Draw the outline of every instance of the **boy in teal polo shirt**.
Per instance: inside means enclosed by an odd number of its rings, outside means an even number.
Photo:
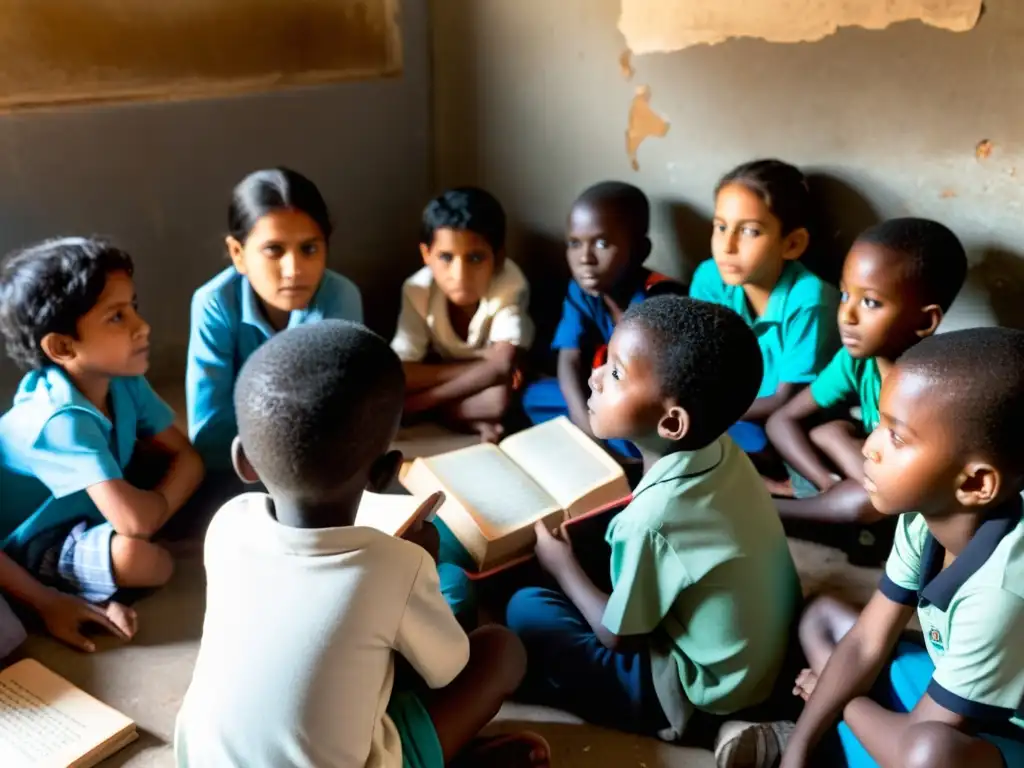
[[[928,338],[902,356],[882,384],[879,424],[865,443],[864,485],[875,507],[885,515],[900,515],[895,543],[878,590],[861,614],[832,600],[817,601],[807,611],[801,625],[801,640],[811,667],[799,676],[795,689],[808,703],[785,744],[789,727],[738,724],[723,730],[731,753],[742,754],[754,743],[774,745],[757,760],[720,760],[719,764],[733,768],[777,765],[778,748],[783,746],[782,768],[809,766],[817,743],[838,718],[844,719],[839,733],[848,764],[854,768],[882,765],[934,767],[1019,768],[1024,765],[1024,529],[1020,492],[1024,489],[1024,446],[1019,437],[1024,419],[1024,331],[984,327]],[[923,645],[898,640],[915,611],[923,632]]]
[[[735,310],[754,331],[763,358],[763,374],[755,400],[728,433],[750,455],[764,454],[769,446],[764,430],[764,421],[790,400],[801,386],[813,381],[838,347],[833,319],[837,300],[837,291],[798,262],[808,248],[811,204],[806,179],[796,167],[777,160],[759,160],[739,166],[722,178],[716,190],[714,225],[711,245],[713,259],[698,266],[689,289],[691,297],[721,304]]]
[[[43,242],[7,259],[0,274],[0,324],[10,357],[29,370],[20,385],[12,408],[0,420],[0,452],[3,474],[0,490],[0,538],[4,550],[45,583],[97,603],[107,602],[120,587],[157,587],[169,580],[173,565],[169,552],[150,540],[192,495],[203,476],[202,462],[186,438],[173,424],[173,412],[154,392],[143,376],[148,368],[149,325],[138,315],[131,256],[105,243],[91,239],[67,238]],[[151,491],[140,488],[125,478],[126,467],[141,447],[161,454],[166,470]],[[126,611],[111,605],[110,610],[126,619]]]
[[[776,500],[782,518],[817,522],[868,525],[882,519],[863,488],[862,439],[878,425],[878,400],[883,380],[899,356],[935,331],[964,283],[967,267],[966,252],[954,233],[938,222],[916,218],[891,219],[867,230],[858,237],[844,263],[838,324],[844,347],[815,381],[779,410],[768,422],[768,433],[777,450],[795,470],[822,492],[809,498]],[[860,405],[861,426],[842,418],[807,428],[806,424],[839,406]]]
[[[529,588],[515,594],[507,607],[507,624],[523,639],[529,656],[523,694],[542,703],[567,709],[595,723],[670,739],[681,736],[694,709],[723,716],[766,700],[780,671],[799,597],[799,584],[782,528],[767,492],[750,459],[723,433],[755,399],[762,360],[755,338],[740,317],[726,308],[682,297],[656,297],[630,308],[613,333],[606,362],[591,375],[590,423],[596,437],[629,439],[641,451],[645,474],[628,507],[613,519],[605,536],[610,547],[611,595],[601,590],[583,570],[569,543],[538,524],[536,552],[541,566],[555,578],[561,590]]]

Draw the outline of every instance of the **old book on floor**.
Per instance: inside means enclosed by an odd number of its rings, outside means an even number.
[[[0,766],[24,768],[91,768],[125,747],[138,737],[135,724],[131,719],[86,693],[33,659],[25,659],[0,672]]]
[[[415,515],[422,500],[416,497],[402,494],[378,494],[367,491],[363,493],[354,525],[374,528],[392,536],[401,537],[415,521]]]
[[[541,519],[550,528],[629,495],[630,491],[624,472],[617,462],[566,418],[559,418],[526,430],[503,440],[499,445],[477,445],[433,457],[416,459],[401,480],[411,494],[421,499],[440,489],[447,497],[438,514],[471,555],[480,571],[490,570],[530,552],[534,544],[534,524]]]

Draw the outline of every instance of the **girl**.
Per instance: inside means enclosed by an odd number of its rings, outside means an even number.
[[[253,172],[235,187],[228,213],[227,248],[232,264],[195,292],[191,309],[191,329],[186,377],[186,391],[189,434],[212,476],[230,474],[230,445],[237,432],[232,396],[234,384],[241,366],[254,350],[280,330],[328,318],[362,322],[362,302],[359,290],[349,279],[327,268],[327,250],[332,228],[326,204],[315,184],[295,171],[278,168]]]

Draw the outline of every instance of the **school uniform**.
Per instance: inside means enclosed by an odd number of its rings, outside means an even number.
[[[923,517],[915,513],[900,516],[894,543],[879,589],[887,598],[902,605],[916,606],[924,638],[924,647],[908,642],[900,643],[890,664],[883,672],[872,695],[889,709],[909,713],[926,692],[940,706],[971,720],[981,738],[998,747],[1008,768],[1024,767],[1024,609],[1024,527],[1021,498],[1017,495],[987,517],[967,546],[947,569],[942,568],[946,552],[931,534]],[[877,767],[845,723],[840,725],[840,736],[850,768]]]
[[[763,373],[757,398],[773,396],[781,383],[807,384],[813,381],[839,347],[837,319],[839,292],[812,273],[797,261],[787,261],[771,294],[763,316],[756,316],[749,304],[742,286],[726,285],[712,259],[701,264],[695,271],[690,289],[690,297],[723,305],[737,312],[754,332],[762,353]],[[729,432],[747,452],[756,453],[767,448],[767,438],[762,426],[740,421]]]
[[[0,461],[3,475],[0,490],[0,546],[42,580],[97,603],[110,598],[116,590],[110,558],[110,541],[115,532],[88,496],[86,489],[98,483],[122,478],[138,439],[155,436],[173,425],[174,411],[154,392],[144,377],[114,377],[110,383],[109,403],[112,419],[108,418],[82,395],[59,366],[48,366],[23,377],[11,409],[0,418]]]
[[[186,395],[189,436],[210,472],[230,471],[230,445],[238,432],[233,401],[234,384],[243,364],[254,351],[276,333],[265,317],[258,298],[246,277],[231,266],[194,292],[191,308],[191,327],[186,374]],[[328,269],[307,308],[290,312],[288,329],[329,318],[360,322],[364,319],[360,291],[349,279]]]
[[[879,407],[882,378],[875,358],[854,359],[845,348],[840,350],[810,385],[810,393],[816,404],[823,409],[828,409],[857,399],[860,408],[862,425],[866,435],[871,433],[879,423]]]
[[[560,319],[551,346],[552,350],[579,350],[585,361],[590,361],[595,368],[603,364],[607,347],[615,327],[615,320],[603,297],[587,294],[574,279],[569,284]],[[531,423],[538,424],[562,416],[569,416],[568,408],[557,379],[549,378],[533,382],[526,388],[523,398],[523,408]],[[643,269],[637,280],[637,287],[629,299],[628,306],[632,306],[654,295],[684,294],[683,287],[664,275]],[[618,454],[638,458],[640,452],[626,440],[612,440],[607,442]]]
[[[559,591],[535,588],[518,591],[508,606],[507,623],[526,643],[529,660],[525,691],[539,702],[566,709],[598,724],[673,739],[681,736],[694,709],[724,715],[761,703],[769,696],[783,662],[800,595],[798,578],[777,513],[750,459],[725,435],[699,451],[674,453],[660,459],[641,480],[628,507],[613,519],[605,537],[611,548],[611,593],[601,622],[611,633],[646,637],[645,649],[628,653],[606,649],[575,606]]]

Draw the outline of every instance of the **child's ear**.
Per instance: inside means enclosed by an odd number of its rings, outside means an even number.
[[[652,243],[649,237],[644,236],[637,246],[638,251],[635,263],[641,265],[648,258],[652,251]]]
[[[66,335],[52,332],[45,335],[41,341],[40,346],[43,352],[50,361],[59,366],[62,366],[71,361],[75,354],[72,339]]]
[[[244,247],[242,243],[233,236],[227,236],[225,241],[229,256],[234,266],[239,273],[245,274],[243,257],[244,251]]]
[[[972,462],[965,467],[958,479],[958,485],[956,493],[957,500],[962,506],[971,507],[978,507],[990,504],[999,496],[1002,484],[1001,474],[996,468],[989,464],[982,462]]]
[[[378,458],[371,466],[368,477],[367,490],[379,493],[384,492],[397,476],[403,461],[402,453],[396,450],[392,450]]]
[[[802,257],[809,245],[810,236],[809,231],[805,228],[798,228],[785,237],[783,255],[783,260],[796,260]]]
[[[425,243],[420,243],[419,247],[420,251],[421,257],[425,265],[429,263],[429,259],[431,251],[431,246]]]
[[[916,334],[921,338],[925,338],[934,334],[941,322],[944,316],[943,310],[937,305],[932,305],[924,306],[921,311],[924,316],[922,324]]]
[[[261,481],[255,469],[247,458],[239,436],[237,436],[232,440],[231,451],[232,464],[238,477],[246,484],[255,484]]]
[[[690,423],[690,417],[687,411],[683,408],[677,405],[672,405],[662,417],[658,424],[658,431],[659,437],[667,440],[676,441],[680,440],[688,434]]]

